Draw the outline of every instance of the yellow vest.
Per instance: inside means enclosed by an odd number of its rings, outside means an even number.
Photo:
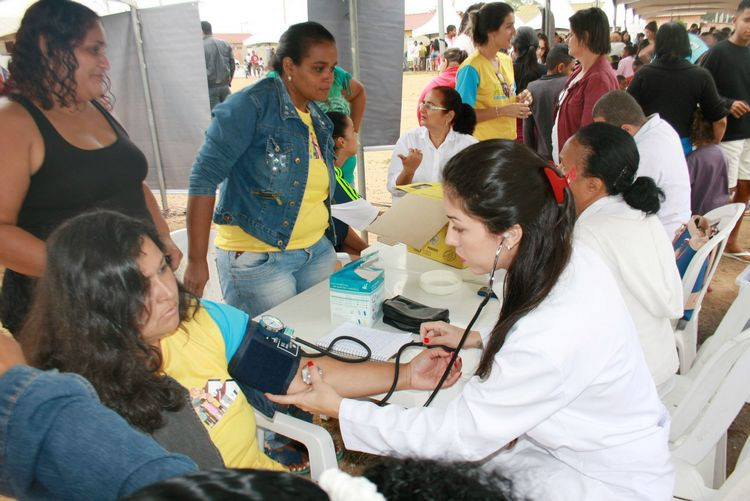
[[[476,49],[460,66],[471,66],[477,71],[479,78],[476,100],[474,108],[478,110],[504,106],[515,101],[515,86],[513,65],[511,57],[498,51],[499,71],[501,78],[495,73],[494,65]],[[516,119],[512,117],[498,117],[486,121],[478,122],[473,135],[479,140],[493,139],[497,138],[515,140],[517,136],[516,125]],[[502,87],[505,82],[505,89]]]

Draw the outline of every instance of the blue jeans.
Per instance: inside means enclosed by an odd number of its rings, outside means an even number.
[[[42,371],[25,366],[16,366],[0,377],[0,493],[21,499],[39,499],[72,500],[83,499],[114,500],[160,480],[197,470],[195,463],[185,456],[166,452],[150,437],[134,429],[120,416],[100,403],[95,391],[85,379],[75,374],[62,374],[55,371]]]
[[[216,259],[220,282],[225,302],[246,312],[252,318],[328,278],[332,272],[336,261],[336,254],[330,241],[324,236],[314,245],[305,249],[263,253],[228,251],[216,248]]]

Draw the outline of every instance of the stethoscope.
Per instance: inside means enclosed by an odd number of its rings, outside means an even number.
[[[424,407],[428,407],[442,387],[449,375],[451,370],[457,359],[461,350],[463,347],[473,326],[481,313],[491,298],[493,289],[495,273],[496,272],[503,244],[508,235],[503,233],[504,240],[501,242],[496,251],[493,265],[488,282],[488,291],[478,306],[471,320],[465,329],[459,342],[455,349],[448,365],[439,382],[424,405]],[[398,364],[398,357],[395,363]],[[509,245],[507,248],[510,249]]]
[[[327,349],[323,348],[296,337],[292,338],[295,341],[321,353],[315,354],[306,353],[306,357],[313,357],[328,356],[347,363],[360,363],[369,360],[371,352],[368,346],[355,338],[347,336],[342,336],[332,342]],[[473,326],[492,296],[495,275],[503,245],[509,234],[503,233],[504,239],[497,248],[487,287],[488,291],[478,306],[472,318],[463,333],[459,342],[454,349],[439,345],[432,345],[426,348],[432,349],[437,348],[449,350],[453,352],[450,360],[440,380],[423,406],[429,406],[446,381]],[[361,344],[368,353],[364,358],[351,359],[339,356],[331,351],[332,346],[340,339],[346,339]],[[395,357],[393,382],[390,388],[383,398],[376,403],[380,406],[385,405],[394,392],[398,382],[400,359],[403,352],[410,347],[424,347],[424,343],[418,342],[406,343],[401,347]],[[278,318],[265,314],[260,320],[261,327],[265,328],[273,336],[286,330],[284,324]],[[303,378],[308,385],[311,381],[305,367],[303,371]],[[510,250],[510,245],[505,248]]]

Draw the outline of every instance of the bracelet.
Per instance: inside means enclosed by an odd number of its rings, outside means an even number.
[[[498,106],[495,106],[496,119],[498,116],[499,118],[499,111]]]

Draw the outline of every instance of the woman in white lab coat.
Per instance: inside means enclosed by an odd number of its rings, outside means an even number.
[[[507,270],[499,319],[491,332],[470,334],[467,345],[483,349],[477,373],[467,381],[460,395],[442,408],[378,407],[368,402],[341,398],[325,381],[325,376],[313,371],[312,385],[303,393],[271,398],[279,402],[293,403],[305,409],[338,417],[346,448],[380,454],[481,461],[489,468],[500,467],[514,480],[518,493],[532,499],[611,500],[671,500],[674,478],[667,445],[669,417],[658,398],[631,319],[611,273],[595,252],[572,244],[575,207],[565,179],[524,146],[506,140],[491,140],[472,145],[456,156],[445,166],[445,208],[450,223],[447,240],[475,273],[487,273],[494,267]],[[463,330],[443,323],[422,325],[429,344],[456,345]],[[472,165],[473,176],[463,176],[466,165]]]
[[[683,304],[682,284],[675,260],[675,251],[657,215],[663,193],[651,178],[637,175],[639,160],[638,149],[632,136],[622,129],[606,123],[592,123],[582,128],[566,142],[560,153],[561,167],[571,178],[570,188],[574,196],[578,215],[575,228],[575,238],[590,247],[604,260],[615,278],[635,325],[647,364],[659,391],[668,391],[673,385],[673,378],[679,366],[672,321],[683,316]]]

